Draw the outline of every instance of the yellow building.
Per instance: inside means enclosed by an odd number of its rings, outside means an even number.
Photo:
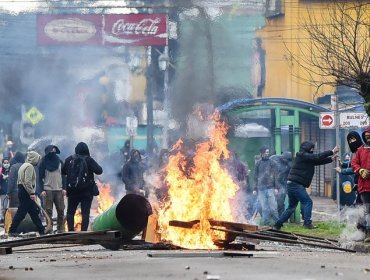
[[[266,81],[262,97],[279,97],[292,98],[314,103],[317,97],[334,92],[333,88],[329,86],[325,86],[318,89],[316,85],[312,84],[312,80],[321,80],[320,76],[310,77],[304,69],[307,65],[304,60],[307,59],[307,53],[303,55],[306,50],[311,51],[309,36],[303,27],[304,22],[307,21],[309,15],[314,17],[319,20],[328,12],[328,2],[324,1],[321,3],[314,1],[289,0],[282,3],[283,9],[281,13],[273,16],[266,19],[266,25],[259,31],[257,36],[261,38],[263,47],[266,51],[265,63],[266,71]]]

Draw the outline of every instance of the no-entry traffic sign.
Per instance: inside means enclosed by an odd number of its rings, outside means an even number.
[[[335,120],[334,113],[328,112],[330,113],[324,112],[326,113],[320,113],[319,127],[322,129],[327,129],[334,128],[335,126]]]

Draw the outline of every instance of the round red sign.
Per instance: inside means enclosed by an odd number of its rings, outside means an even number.
[[[322,125],[325,126],[330,126],[333,124],[333,120],[334,121],[332,116],[330,115],[324,115],[322,118]]]

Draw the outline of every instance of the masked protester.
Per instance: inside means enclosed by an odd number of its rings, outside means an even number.
[[[61,169],[62,171],[62,162],[58,156],[60,153],[59,147],[52,145],[48,145],[45,149],[45,155],[42,159],[39,166],[39,179],[41,190],[41,196],[44,197],[45,206],[45,210],[51,219],[53,216],[53,207],[55,206],[57,213],[57,229],[58,233],[64,232],[64,211],[65,207],[64,200],[64,196],[66,195],[65,186],[63,188]]]
[[[144,193],[145,184],[144,177],[145,167],[142,162],[141,155],[139,151],[135,149],[133,149],[130,154],[130,158],[128,162],[123,166],[122,173],[122,179],[125,185],[126,193],[130,193],[139,194],[143,195]]]
[[[270,160],[270,150],[266,147],[262,147],[260,150],[261,159],[256,162],[254,173],[254,181],[256,185],[257,194],[257,198],[261,207],[262,215],[262,225],[270,225],[270,219],[274,220],[272,225],[276,222],[278,218],[277,203],[275,195],[278,193],[276,177],[276,171],[277,167],[274,161]]]
[[[3,221],[6,208],[7,208],[5,204],[6,200],[6,197],[8,189],[8,180],[10,167],[10,163],[8,158],[3,158],[2,163],[0,170],[0,221]]]
[[[325,151],[321,153],[314,154],[314,144],[310,142],[306,141],[301,144],[299,152],[297,153],[291,169],[288,176],[287,186],[287,190],[289,201],[288,207],[279,218],[274,227],[278,230],[283,226],[283,223],[287,221],[294,212],[299,202],[300,202],[303,213],[304,222],[303,226],[307,229],[314,229],[318,227],[313,225],[311,220],[313,203],[306,190],[311,184],[314,174],[315,166],[331,163],[338,152],[340,148],[336,147],[331,150]]]
[[[364,224],[366,231],[366,236],[364,242],[370,242],[370,126],[364,129],[362,134],[362,138],[364,142],[364,145],[358,148],[356,153],[354,157],[351,162],[352,167],[354,172],[358,175],[358,192],[364,205],[364,215],[363,213]]]
[[[103,169],[90,155],[89,149],[86,143],[80,141],[75,148],[75,154],[70,156],[66,159],[62,169],[62,175],[66,175],[66,182],[67,186],[66,188],[68,201],[67,212],[67,217],[68,231],[75,231],[74,218],[78,205],[81,204],[81,214],[82,216],[81,231],[87,231],[89,224],[90,214],[90,210],[94,194],[94,189],[96,186],[94,178],[94,174],[99,175],[103,173]],[[83,173],[83,183],[78,186],[72,186],[72,181],[78,167],[74,163],[78,161],[82,163],[83,172],[78,171],[77,173]]]
[[[358,149],[360,147],[364,144],[361,137],[359,133],[355,131],[350,131],[347,136],[347,142],[351,152],[350,157],[350,161],[351,161]],[[354,177],[354,183],[353,190],[356,194],[356,200],[355,204],[358,205],[362,205],[361,197],[358,192],[358,174],[354,173],[352,167],[350,169],[342,170],[342,173],[348,175],[353,175]]]
[[[30,216],[32,221],[36,226],[40,235],[45,234],[45,229],[43,225],[39,216],[40,210],[36,203],[36,193],[35,195],[36,187],[36,172],[35,168],[40,161],[41,157],[37,152],[28,150],[26,160],[19,169],[17,182],[18,186],[18,190],[19,206],[15,215],[13,218],[11,226],[9,230],[9,235],[14,235],[16,232],[19,225],[28,213]]]

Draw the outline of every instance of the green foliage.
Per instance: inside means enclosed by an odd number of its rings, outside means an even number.
[[[345,224],[334,221],[327,221],[323,222],[318,222],[313,224],[317,226],[319,228],[310,230],[305,228],[301,225],[289,223],[284,224],[283,228],[280,230],[284,231],[298,234],[302,234],[320,237],[326,238],[337,239],[339,238],[342,232],[345,227]]]

